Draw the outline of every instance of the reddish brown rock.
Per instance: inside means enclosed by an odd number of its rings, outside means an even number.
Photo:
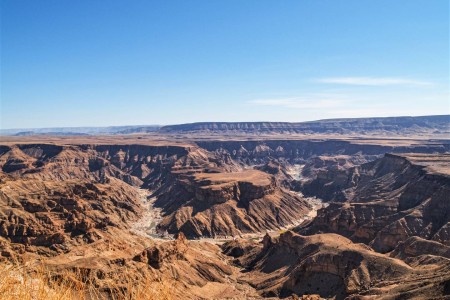
[[[302,198],[280,187],[273,176],[256,170],[247,170],[242,172],[220,173],[196,173],[192,175],[181,174],[178,178],[178,182],[167,192],[161,194],[157,201],[171,213],[163,219],[159,226],[160,231],[166,230],[170,233],[183,232],[187,237],[213,236],[234,236],[246,233],[260,232],[269,229],[277,229],[281,227],[290,225],[301,219],[310,209],[309,204]]]
[[[344,299],[358,299],[363,296],[374,297],[385,296],[389,299],[395,299],[400,294],[417,293],[431,297],[437,297],[445,295],[444,287],[450,277],[447,273],[450,264],[441,262],[439,266],[425,270],[415,270],[404,262],[376,252],[364,244],[356,244],[344,237],[334,234],[320,234],[309,236],[302,236],[289,231],[277,237],[266,236],[261,244],[256,243],[239,245],[240,240],[227,243],[222,247],[227,253],[231,253],[229,249],[238,249],[244,247],[250,247],[244,255],[240,255],[236,260],[246,271],[241,275],[241,279],[252,284],[264,297],[282,297],[310,294],[317,294],[325,298]],[[430,285],[422,285],[424,277],[428,280]]]
[[[449,245],[450,202],[448,198],[450,191],[450,156],[445,154],[427,155],[397,155],[387,154],[384,158],[344,171],[347,179],[334,181],[332,176],[322,188],[322,192],[328,195],[326,199],[338,201],[342,203],[332,203],[326,208],[319,211],[317,217],[309,227],[300,230],[305,233],[333,232],[345,235],[355,241],[369,244],[378,251],[386,252],[394,249],[399,242],[405,241],[408,237],[416,236],[437,241]]]

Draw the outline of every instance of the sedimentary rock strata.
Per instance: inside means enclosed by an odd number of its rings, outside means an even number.
[[[164,126],[159,130],[162,132],[177,132],[175,133],[190,132],[225,133],[241,134],[258,133],[256,134],[267,133],[275,134],[285,133],[322,133],[345,134],[363,134],[367,135],[375,133],[380,134],[401,134],[424,133],[436,131],[449,132],[450,116],[446,115],[441,116],[405,117],[369,118],[341,119],[332,119],[297,123],[279,122],[202,122],[196,123]]]
[[[107,294],[113,278],[122,290],[127,287],[118,274],[127,271],[137,278],[149,273],[152,279],[173,283],[174,298],[198,299],[286,297],[310,299],[329,297],[337,299],[369,297],[390,299],[419,297],[438,298],[450,294],[449,214],[450,170],[449,144],[445,141],[397,141],[390,143],[371,140],[247,140],[205,139],[180,143],[162,139],[150,142],[133,137],[122,137],[119,142],[96,143],[89,139],[49,143],[10,143],[0,146],[0,260],[34,260],[46,256],[45,265],[59,272],[77,269],[93,276],[97,287]],[[155,225],[158,231],[173,234],[174,240],[162,241],[160,236],[136,235],[129,230],[154,206],[162,213]],[[310,200],[304,196],[320,197],[329,205],[320,209],[315,219],[302,222],[311,209]],[[210,242],[188,240],[204,237],[212,238]],[[398,154],[407,149],[417,154]]]
[[[269,229],[275,229],[293,224],[300,219],[309,211],[310,207],[306,201],[297,195],[281,188],[272,175],[256,170],[247,170],[242,172],[224,173],[195,173],[191,175],[183,174],[173,189],[158,198],[158,202],[175,207],[174,211],[163,219],[159,226],[160,230],[166,230],[170,233],[182,232],[189,237],[234,236],[242,234],[259,232]],[[171,199],[177,199],[177,204],[171,203]]]
[[[414,269],[400,259],[393,258],[377,253],[364,244],[356,244],[340,235],[332,234],[318,234],[311,236],[302,236],[289,231],[277,237],[266,236],[261,244],[256,242],[234,241],[223,245],[224,252],[235,257],[235,262],[246,269],[242,276],[242,280],[250,283],[263,296],[284,297],[294,294],[317,294],[324,298],[343,299],[347,297],[353,297],[357,299],[363,295],[388,299],[396,299],[399,294],[420,293],[426,297],[438,296],[443,294],[450,276],[448,272],[450,265],[447,261],[437,265],[431,266],[427,269]],[[425,279],[428,284],[423,284]]]
[[[411,236],[416,236],[441,242],[448,245],[450,240],[449,230],[450,214],[450,202],[448,196],[450,192],[450,180],[449,173],[450,159],[448,155],[397,155],[387,154],[384,158],[343,171],[337,176],[325,179],[319,177],[307,185],[317,186],[317,182],[322,182],[323,189],[321,193],[327,201],[338,201],[319,211],[318,216],[310,226],[302,230],[309,233],[318,232],[335,232],[351,238],[352,240],[369,244],[377,250],[385,252],[390,251],[400,242]]]

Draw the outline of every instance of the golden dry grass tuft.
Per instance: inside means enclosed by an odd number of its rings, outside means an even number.
[[[99,284],[98,279],[85,274],[81,271],[75,271],[53,272],[42,266],[32,269],[23,265],[16,265],[6,264],[0,266],[0,300],[14,300],[18,299],[23,300],[102,300],[106,299],[119,300],[169,300],[174,299],[173,284],[168,281],[154,278],[147,273],[143,274],[136,272],[133,273],[125,271],[115,274],[111,274]]]

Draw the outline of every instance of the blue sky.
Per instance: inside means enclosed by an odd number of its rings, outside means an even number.
[[[128,125],[135,124],[169,124],[202,121],[301,121],[328,118],[409,115],[449,114],[449,0],[388,0],[366,1],[357,0],[237,1],[232,0],[152,1],[135,1],[1,0],[1,128]]]

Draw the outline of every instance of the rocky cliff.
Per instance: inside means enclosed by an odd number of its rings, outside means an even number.
[[[0,164],[1,174],[0,197],[3,203],[1,236],[13,242],[48,247],[54,245],[56,240],[60,244],[78,235],[101,236],[90,232],[108,225],[124,228],[141,215],[143,201],[136,188],[151,189],[157,199],[155,205],[161,208],[164,216],[159,228],[170,233],[184,232],[189,237],[234,235],[274,229],[294,223],[309,211],[309,206],[304,200],[282,188],[272,175],[254,170],[242,171],[242,166],[236,163],[226,154],[211,153],[194,145],[178,146],[118,145],[111,144],[103,145],[88,144],[70,145],[36,144],[21,144],[1,147]],[[83,236],[78,242],[92,239]]]
[[[355,135],[383,135],[387,136],[394,135],[444,135],[450,133],[450,115],[436,115],[434,116],[367,118],[341,119],[329,119],[305,122],[204,122],[163,126],[153,125],[120,126],[102,127],[77,127],[55,128],[42,128],[4,129],[0,130],[0,135],[74,135],[134,134],[139,133],[177,134],[190,133],[212,135],[210,134],[241,135],[282,134],[332,134]]]
[[[443,115],[441,116],[401,117],[373,118],[339,119],[322,120],[298,123],[280,122],[205,122],[165,126],[160,129],[160,132],[170,133],[175,132],[213,132],[222,133],[226,132],[241,133],[250,133],[259,134],[270,133],[274,134],[281,133],[304,133],[308,134],[319,133],[346,134],[368,134],[372,133],[385,134],[399,134],[428,133],[435,132],[448,133],[450,130],[450,115]]]
[[[350,141],[346,140],[291,140],[281,139],[277,140],[263,139],[265,140],[225,141],[196,141],[195,143],[200,147],[218,155],[226,155],[236,161],[246,165],[250,165],[266,163],[274,159],[291,163],[304,163],[312,157],[323,156],[335,157],[340,155],[358,158],[354,160],[355,164],[359,160],[361,163],[373,160],[387,153],[445,153],[450,151],[450,141],[444,141],[439,142],[431,141],[423,141],[419,143],[412,142],[396,143],[384,141],[366,140],[354,140]]]
[[[251,287],[241,283],[237,279],[238,269],[234,266],[228,264],[228,258],[223,254],[221,254],[218,246],[202,242],[189,242],[181,232],[176,240],[162,243],[148,247],[131,259],[139,266],[143,264],[149,267],[152,272],[158,274],[162,277],[174,281],[173,285],[178,287],[175,296],[176,299],[198,299],[239,298],[254,297],[259,295]],[[173,273],[173,277],[169,276],[166,276]]]
[[[300,197],[280,187],[272,175],[255,170],[246,170],[246,171],[227,173],[208,173],[178,174],[177,181],[170,190],[164,192],[159,196],[156,204],[161,206],[169,213],[162,221],[159,226],[159,230],[166,230],[170,233],[182,232],[189,237],[197,237],[234,236],[246,233],[253,233],[271,229],[275,229],[297,223],[310,209],[310,205]]]
[[[264,297],[285,297],[291,295],[318,294],[323,298],[344,299],[359,299],[363,296],[387,299],[397,299],[400,294],[407,295],[420,294],[427,297],[437,297],[445,295],[445,287],[450,278],[448,272],[450,264],[446,262],[421,270],[415,270],[403,261],[374,252],[371,248],[363,244],[356,244],[340,235],[332,234],[318,234],[311,236],[302,236],[289,231],[277,237],[266,236],[262,243],[237,240],[223,245],[224,252],[237,258],[234,261],[245,269],[241,279],[252,284]]]
[[[352,240],[369,244],[378,251],[386,252],[395,248],[397,244],[411,236],[416,236],[437,241],[449,245],[450,207],[449,195],[450,191],[450,156],[446,154],[424,155],[415,154],[403,155],[386,154],[384,158],[342,171],[327,177],[319,177],[310,182],[305,184],[305,190],[309,192],[320,186],[320,194],[326,201],[339,201],[330,204],[327,208],[320,210],[317,217],[310,226],[301,230],[308,233],[327,232],[335,232],[351,238]]]
[[[26,143],[0,145],[0,260],[23,258],[31,261],[46,257],[45,263],[58,270],[76,269],[94,275],[96,286],[107,292],[113,279],[122,289],[127,287],[119,275],[130,271],[135,278],[148,273],[154,278],[169,283],[177,298],[229,298],[296,297],[308,293],[336,299],[370,297],[391,299],[419,297],[430,298],[444,297],[450,292],[449,227],[449,164],[448,141],[423,142],[397,141],[391,143],[368,141],[317,140],[211,141],[176,143],[159,140],[149,144],[145,141],[92,143],[83,138],[82,142]],[[132,233],[129,228],[144,215],[149,192],[157,200],[153,203],[164,214],[158,228],[179,237],[175,240],[165,242]],[[320,210],[316,219],[295,229],[302,235],[281,228],[300,222],[311,207],[307,200],[291,189],[301,189],[307,196],[319,196],[329,202],[329,206]],[[224,244],[221,251],[216,244],[185,240],[184,235],[190,238],[206,237],[242,236]],[[266,236],[261,242],[248,233],[263,232],[271,229],[273,236]],[[296,169],[302,180],[293,180],[292,164],[305,165]],[[399,152],[404,150],[427,154],[388,154],[383,157],[384,151]]]
[[[161,176],[160,170],[165,164],[176,161],[181,157],[184,163],[189,164],[187,157],[189,149],[184,147],[127,145],[82,145],[24,144],[0,147],[0,232],[2,252],[5,256],[12,256],[16,250],[52,255],[69,251],[73,247],[110,237],[112,228],[127,230],[143,213],[143,197],[137,189]]]

